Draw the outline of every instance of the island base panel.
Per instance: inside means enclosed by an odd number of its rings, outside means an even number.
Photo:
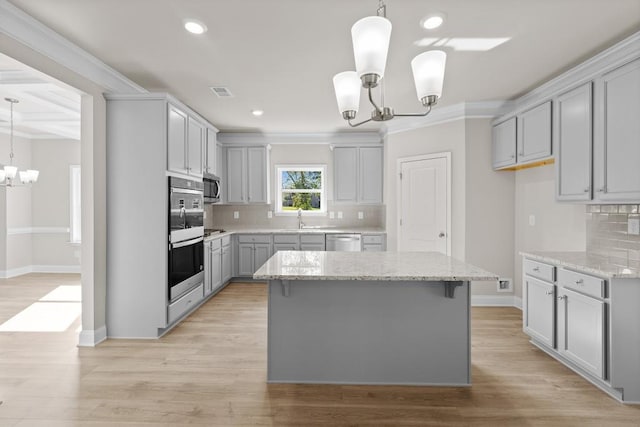
[[[470,340],[469,283],[464,281],[456,290],[454,298],[446,298],[442,282],[423,282],[292,280],[284,286],[280,280],[271,280],[269,285],[268,336],[268,381],[293,383],[383,384],[470,386]]]

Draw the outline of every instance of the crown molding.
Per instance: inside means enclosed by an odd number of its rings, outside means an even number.
[[[440,124],[461,119],[482,118],[493,118],[501,115],[513,108],[514,105],[512,101],[485,101],[483,102],[465,102],[440,108],[436,106],[429,115],[421,117],[406,117],[396,118],[384,126],[384,130],[385,134],[394,134],[416,129]]]
[[[6,0],[0,0],[0,32],[26,46],[90,80],[108,92],[125,93],[142,93],[147,92],[144,88],[138,85],[81,48],[60,35]]]
[[[345,132],[323,133],[234,133],[220,132],[217,136],[217,140],[219,144],[232,146],[245,145],[268,145],[297,144],[315,144],[338,145],[371,145],[382,144],[383,140],[383,136],[377,132]]]
[[[615,44],[560,75],[532,90],[514,101],[513,110],[495,119],[495,123],[500,122],[574,88],[593,80],[601,75],[636,59],[640,57],[640,31]]]

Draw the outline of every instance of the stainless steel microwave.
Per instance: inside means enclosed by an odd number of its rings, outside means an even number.
[[[204,190],[204,203],[216,203],[220,201],[221,191],[221,187],[220,178],[214,175],[210,174],[204,174],[203,178]]]

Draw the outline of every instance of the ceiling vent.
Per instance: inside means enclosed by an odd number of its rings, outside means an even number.
[[[233,97],[233,95],[228,88],[221,86],[213,86],[209,88],[217,95],[215,96],[217,96],[221,98],[228,97]]]

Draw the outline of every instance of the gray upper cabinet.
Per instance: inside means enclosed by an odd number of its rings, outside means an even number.
[[[227,156],[227,162],[226,166],[227,174],[226,184],[227,186],[226,201],[229,203],[267,203],[267,148],[262,146],[260,147],[230,147],[226,148]]]
[[[524,163],[549,157],[552,153],[551,108],[551,102],[549,101],[524,112],[518,116],[517,134],[517,163]]]
[[[218,175],[219,174],[217,162],[217,144],[216,131],[210,128],[206,128],[206,140],[204,154],[204,172],[210,174]]]
[[[637,203],[640,199],[640,169],[639,165],[640,155],[640,58],[604,75],[596,81],[596,130],[594,142],[594,156],[595,200],[607,203],[616,202],[628,202]]]
[[[168,110],[168,134],[167,138],[168,148],[168,170],[180,173],[187,174],[187,160],[186,156],[187,134],[187,124],[188,118],[186,114],[169,103]]]
[[[188,142],[187,147],[188,161],[187,170],[190,175],[202,177],[203,173],[203,153],[205,133],[205,127],[196,120],[189,116],[188,121]]]
[[[558,200],[573,201],[589,201],[592,196],[592,153],[593,131],[592,98],[592,83],[590,82],[559,96],[556,100],[554,111],[554,138],[556,145],[556,195]]]
[[[333,151],[334,157],[334,202],[369,204],[381,204],[383,199],[383,147],[335,147]]]
[[[516,117],[513,117],[503,122],[498,124],[493,127],[493,138],[492,142],[493,146],[493,168],[497,169],[511,166],[516,164],[516,141],[517,137],[516,130]]]

